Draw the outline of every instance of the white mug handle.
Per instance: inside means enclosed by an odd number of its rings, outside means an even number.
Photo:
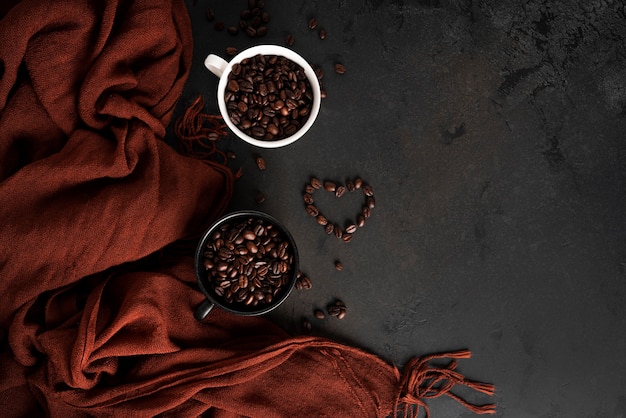
[[[206,57],[204,63],[205,67],[218,77],[221,77],[225,69],[228,64],[229,63],[217,55],[211,54]]]

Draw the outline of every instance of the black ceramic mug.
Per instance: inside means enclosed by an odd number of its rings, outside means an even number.
[[[195,255],[195,271],[199,287],[206,298],[195,310],[194,317],[199,321],[204,320],[213,308],[217,306],[226,311],[239,315],[251,316],[264,314],[274,309],[286,300],[294,287],[299,269],[299,256],[295,241],[284,225],[266,213],[248,210],[231,213],[220,218],[209,227],[202,236],[198,244]],[[216,273],[210,269],[206,270],[204,262],[207,245],[212,243],[212,235],[226,224],[232,224],[253,218],[260,220],[277,228],[283,240],[288,243],[288,247],[292,257],[289,273],[289,280],[269,303],[265,303],[254,306],[233,302],[229,303],[215,291],[215,284],[210,280],[210,275]]]

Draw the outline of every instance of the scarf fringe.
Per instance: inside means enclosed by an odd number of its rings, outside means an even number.
[[[424,409],[426,418],[430,418],[430,412],[425,400],[438,397],[442,395],[446,395],[460,403],[469,410],[477,414],[496,414],[496,404],[476,405],[468,402],[451,392],[456,385],[465,386],[490,396],[495,393],[495,385],[469,380],[456,371],[457,365],[456,359],[471,358],[470,350],[461,350],[459,351],[436,354],[413,358],[406,366],[400,381],[400,390],[393,417],[397,416],[397,412],[403,412],[405,418],[417,418],[422,407]],[[454,359],[445,366],[433,366],[429,364],[430,360],[449,358]],[[402,404],[402,408],[397,407]]]

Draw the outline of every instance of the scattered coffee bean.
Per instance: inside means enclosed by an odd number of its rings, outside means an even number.
[[[322,28],[322,29],[319,30],[319,38],[322,40],[326,39],[327,35],[327,34],[326,30]]]
[[[327,311],[329,315],[337,317],[339,319],[343,319],[346,315],[347,309],[345,304],[340,300],[338,300],[333,303],[328,305],[327,307]]]
[[[224,22],[220,21],[219,21],[214,24],[214,28],[216,31],[220,31],[224,30],[225,25]]]
[[[257,37],[262,37],[266,35],[268,31],[268,30],[267,26],[262,26],[257,29],[256,34]]]
[[[314,69],[317,79],[321,81],[323,78],[325,74],[324,70],[320,67],[319,66],[315,66]]]
[[[309,185],[308,185],[306,186],[305,187],[305,193],[311,194],[311,195],[315,192],[315,188],[313,186]]]
[[[257,204],[262,204],[266,199],[266,197],[264,193],[260,192],[258,192],[256,196],[255,200]]]
[[[238,49],[234,47],[227,47],[225,51],[228,56],[233,56],[237,54],[238,53]]]
[[[204,252],[204,265],[207,270],[207,278],[216,296],[220,298],[226,303],[248,308],[271,303],[285,291],[293,275],[293,256],[289,241],[277,226],[261,218],[250,217],[243,220],[234,220],[223,225],[211,235]]]
[[[325,318],[325,316],[324,312],[320,309],[315,309],[313,313],[315,317],[316,318],[321,320]]]
[[[346,187],[341,185],[339,187],[338,185],[335,191],[335,194],[338,198],[343,196],[344,195],[346,191]]]
[[[317,223],[323,226],[325,226],[329,223],[328,222],[327,218],[320,214],[320,215],[317,216]]]
[[[227,153],[226,154],[228,159],[236,159],[236,153],[232,151],[227,151]]]
[[[262,171],[266,169],[266,163],[263,157],[259,156],[257,156],[256,159],[256,164],[258,168],[258,169]]]
[[[212,8],[207,8],[205,13],[206,17],[209,22],[213,21],[215,18],[215,14]]]
[[[343,264],[338,260],[336,261],[335,262],[335,267],[337,271],[342,271],[343,269]]]
[[[336,188],[336,184],[334,182],[330,181],[324,181],[323,185],[326,191],[331,192],[335,192]]]
[[[321,99],[325,99],[327,97],[327,93],[325,89],[321,89],[320,94]]]
[[[366,199],[366,205],[371,209],[373,209],[375,206],[375,200],[373,196],[368,196]]]
[[[313,205],[307,205],[306,208],[308,214],[313,217],[317,217],[319,213],[318,209]]]
[[[361,214],[360,213],[357,217],[357,226],[359,227],[363,227],[365,224],[365,217]]]
[[[357,177],[354,181],[355,189],[359,189],[361,188],[363,184],[363,180],[359,177]]]
[[[312,288],[312,282],[310,278],[302,272],[298,272],[298,274],[296,280],[295,286],[297,290],[307,290]]]
[[[341,75],[345,74],[346,70],[346,68],[343,64],[339,63],[337,63],[334,65],[334,69],[337,74]]]
[[[354,183],[350,180],[349,179],[346,183],[346,187],[349,192],[351,192],[355,191],[355,187]]]
[[[353,235],[349,233],[346,233],[341,237],[342,241],[346,242],[350,242],[352,239]]]
[[[371,215],[371,209],[369,207],[365,206],[362,210],[362,213],[365,218],[369,218]]]
[[[311,322],[305,319],[302,321],[302,325],[304,332],[309,333],[312,331],[312,326]]]
[[[308,24],[308,28],[312,30],[316,29],[318,24],[318,23],[317,19],[313,17],[314,18],[309,19]]]
[[[372,186],[366,185],[364,186],[363,187],[363,191],[366,196],[370,197],[374,195],[373,191],[371,187]]]
[[[345,232],[349,234],[353,234],[357,230],[357,226],[354,224],[350,224],[345,228]]]
[[[293,46],[295,42],[295,38],[293,34],[288,34],[285,39],[285,44],[288,46]]]
[[[330,235],[334,233],[334,225],[331,223],[329,221],[325,227],[325,230],[328,235]]]
[[[336,225],[334,225],[334,231],[335,237],[341,239],[343,235],[343,231],[340,226]]]
[[[312,195],[308,193],[306,193],[303,195],[303,199],[305,203],[309,205],[314,203],[314,200]]]
[[[239,28],[236,26],[232,25],[227,28],[228,33],[234,36],[238,34],[239,32]]]
[[[322,182],[317,178],[313,177],[311,180],[310,185],[315,189],[320,189],[322,186]]]

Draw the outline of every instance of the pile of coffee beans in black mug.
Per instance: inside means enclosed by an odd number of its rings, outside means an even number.
[[[211,235],[204,253],[204,266],[207,272],[207,278],[215,294],[228,304],[235,304],[241,307],[258,307],[269,304],[287,288],[293,276],[293,251],[288,240],[277,226],[264,219],[253,217],[242,220],[234,220],[223,225]]]
[[[276,140],[288,137],[296,133],[307,120],[311,111],[313,100],[313,92],[309,81],[302,67],[296,63],[282,56],[258,54],[233,65],[229,75],[224,97],[230,119],[241,131],[254,138],[264,140]]]

